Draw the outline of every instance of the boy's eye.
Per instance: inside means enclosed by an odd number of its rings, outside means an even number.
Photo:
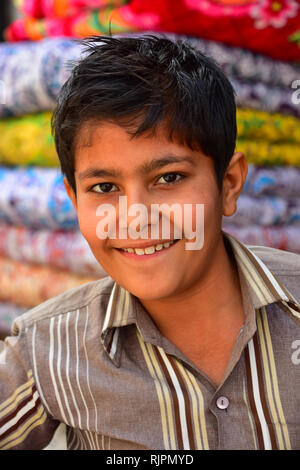
[[[168,173],[163,175],[159,178],[158,183],[167,184],[173,184],[179,182],[182,178],[183,180],[183,175],[176,173],[172,172],[174,173]]]
[[[91,191],[101,193],[107,193],[112,192],[117,190],[115,185],[111,183],[98,183],[91,188]],[[112,189],[115,188],[116,188],[116,189]]]

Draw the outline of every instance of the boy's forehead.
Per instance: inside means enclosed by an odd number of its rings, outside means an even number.
[[[158,126],[156,130],[150,134],[147,133],[134,137],[129,133],[127,129],[115,123],[102,121],[86,123],[80,130],[77,136],[77,144],[75,148],[75,170],[82,172],[83,168],[89,168],[104,164],[118,168],[136,167],[140,173],[146,173],[154,169],[173,163],[183,163],[194,166],[198,165],[204,156],[200,150],[193,150],[175,140],[170,140],[166,126]]]
[[[141,122],[140,120],[132,121],[129,123],[122,125],[115,121],[94,120],[96,119],[83,122],[77,133],[76,142],[77,147],[88,147],[100,145],[107,145],[116,140],[135,145],[137,141],[140,143],[147,139],[147,142],[152,141],[152,145],[156,143],[177,143],[176,138],[172,139],[169,138],[169,131],[166,123],[163,122],[154,128],[147,129],[145,132],[133,137],[134,132],[137,130]]]

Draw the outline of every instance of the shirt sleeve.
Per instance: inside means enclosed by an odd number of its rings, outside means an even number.
[[[7,337],[4,341],[0,341],[0,450],[10,449],[19,450],[40,450],[47,446],[54,434],[56,429],[60,423],[49,414],[42,401],[34,378],[34,372],[31,365],[27,347],[26,334],[20,330],[17,335]]]

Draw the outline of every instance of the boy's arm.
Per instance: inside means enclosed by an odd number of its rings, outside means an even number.
[[[18,336],[7,337],[4,341],[0,341],[0,450],[11,449],[21,450],[24,449],[31,449],[35,450],[42,449],[47,446],[54,434],[56,429],[60,423],[52,418],[49,414],[42,401],[34,377],[34,373],[28,353],[25,334],[21,332]]]

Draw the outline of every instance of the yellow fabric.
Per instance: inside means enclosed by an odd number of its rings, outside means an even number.
[[[54,139],[51,135],[51,112],[48,112],[22,116],[23,117],[5,119],[0,121],[0,163],[16,165],[58,166],[59,162],[54,143]]]
[[[260,165],[288,164],[300,167],[300,119],[289,115],[271,114],[266,112],[237,108],[237,124],[238,132],[237,149],[245,151],[249,162]],[[59,166],[59,162],[51,132],[51,111],[11,118],[0,121],[0,163],[15,165]]]
[[[271,114],[267,112],[248,109],[237,108],[237,119],[238,137],[246,139],[261,139],[273,142],[286,141],[296,143],[300,143],[300,119],[290,115],[284,115],[277,113]]]

